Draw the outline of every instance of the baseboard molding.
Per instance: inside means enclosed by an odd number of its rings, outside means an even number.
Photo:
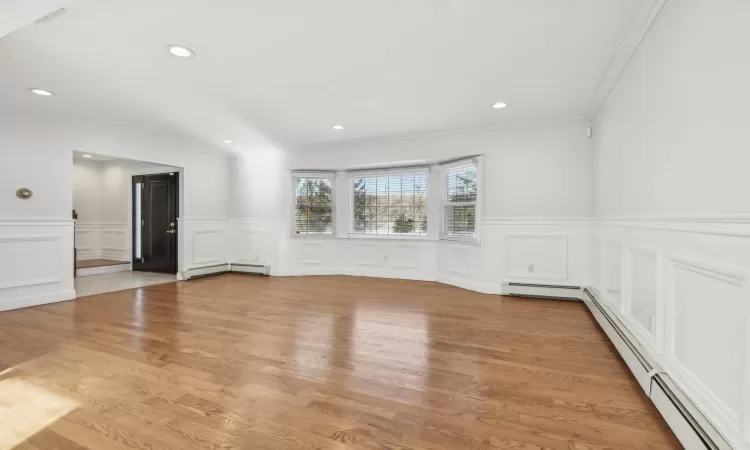
[[[54,292],[16,299],[8,300],[0,302],[0,311],[6,311],[23,308],[59,302],[76,299],[76,294],[75,290],[68,290],[66,291]]]
[[[652,401],[683,446],[688,450],[732,450],[728,442],[694,403],[661,368],[615,315],[606,305],[599,293],[594,288],[584,288],[582,299],[599,325],[611,341],[646,394]]]
[[[131,271],[132,270],[132,266],[131,262],[126,264],[118,264],[105,266],[82,268],[78,268],[76,271],[76,276],[81,277],[96,275],[111,273]]]

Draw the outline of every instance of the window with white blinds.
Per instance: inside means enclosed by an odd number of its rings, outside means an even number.
[[[441,169],[442,218],[441,237],[448,239],[476,239],[476,221],[478,189],[477,184],[477,159],[472,159]]]
[[[293,175],[295,197],[294,204],[294,212],[293,235],[301,236],[316,235],[334,235],[334,177],[308,177],[301,175]]]
[[[352,207],[351,234],[376,235],[427,236],[428,204],[428,170],[408,173],[380,173],[361,175],[351,174],[351,201]]]

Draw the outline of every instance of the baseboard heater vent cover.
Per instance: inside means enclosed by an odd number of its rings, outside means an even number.
[[[183,272],[183,279],[188,280],[196,278],[225,273],[230,271],[230,265],[227,263],[218,264],[209,266],[188,269],[188,270]]]
[[[270,266],[259,264],[222,263],[214,265],[197,268],[192,268],[184,272],[183,280],[186,280],[213,275],[215,275],[232,272],[233,273],[237,273],[256,274],[268,276],[270,275]]]
[[[550,285],[513,282],[502,285],[502,295],[540,298],[551,299],[572,300],[577,301],[581,301],[581,288],[577,286],[561,285]]]
[[[270,276],[270,266],[265,265],[261,264],[249,264],[231,263],[231,272],[255,274]]]
[[[641,348],[637,341],[613,313],[600,300],[593,290],[585,287],[582,299],[618,351],[645,392],[650,398],[686,450],[732,450],[732,447],[681,389],[661,369]]]

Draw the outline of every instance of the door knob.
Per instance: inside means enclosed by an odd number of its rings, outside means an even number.
[[[169,230],[166,232],[172,234],[176,233],[176,230],[172,229],[170,230]]]

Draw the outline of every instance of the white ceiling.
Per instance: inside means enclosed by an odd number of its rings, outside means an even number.
[[[62,7],[66,6],[69,0],[0,0],[0,38],[11,33],[16,30],[21,28],[28,24],[45,16]]]
[[[66,7],[67,13],[46,24],[33,24],[0,39],[0,114],[70,124],[114,124],[128,128],[183,134],[228,150],[249,149],[272,141],[295,148],[322,145],[330,142],[414,135],[499,126],[503,124],[585,116],[590,113],[590,100],[606,68],[641,8],[642,0],[226,0],[218,1],[152,0],[76,0]],[[167,44],[184,45],[196,51],[196,58],[180,59],[167,54]],[[35,86],[56,92],[52,98],[38,97],[26,91]],[[499,100],[511,105],[498,111],[490,106]],[[343,132],[330,129],[331,124],[345,124]]]

